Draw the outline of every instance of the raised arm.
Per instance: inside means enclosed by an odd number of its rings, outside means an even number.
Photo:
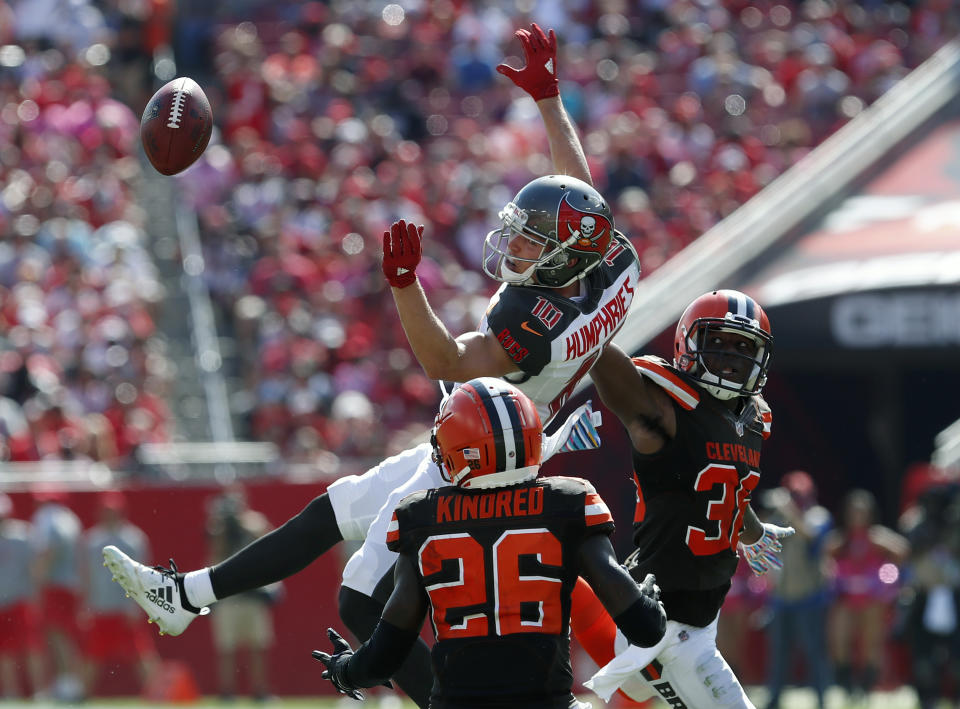
[[[575,177],[593,185],[586,158],[575,127],[565,109],[559,96],[538,100],[537,105],[544,123],[550,146],[552,160],[557,173]]]
[[[578,178],[593,185],[585,155],[575,128],[560,99],[557,68],[557,42],[555,32],[551,29],[546,33],[534,22],[530,30],[520,29],[514,33],[522,45],[526,62],[524,68],[516,69],[504,63],[497,66],[497,71],[506,76],[535,100],[545,125],[554,167],[558,174],[563,174]]]
[[[432,308],[415,274],[415,270],[420,261],[422,228],[401,220],[393,224],[390,231],[384,233],[383,254],[383,269],[389,283],[403,328],[413,351],[428,377],[438,380],[464,381],[481,376],[498,376],[519,370],[506,351],[491,333],[469,332],[456,337],[449,332]]]
[[[658,387],[650,382],[639,372],[631,359],[616,345],[610,343],[589,373],[604,403],[620,420],[628,432],[634,449],[641,453],[650,454],[660,450],[676,435],[676,414],[666,394]]]

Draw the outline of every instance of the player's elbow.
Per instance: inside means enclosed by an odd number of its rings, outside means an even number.
[[[648,596],[643,596],[624,611],[612,619],[630,643],[643,647],[651,647],[657,644],[664,636],[666,629],[666,615],[662,606]]]
[[[419,362],[427,377],[433,380],[460,381],[466,381],[473,377],[467,370],[463,356],[458,347],[448,351],[438,352],[418,357]]]
[[[457,368],[444,360],[436,360],[432,361],[421,361],[421,366],[424,372],[429,379],[439,381],[439,380],[458,381]]]

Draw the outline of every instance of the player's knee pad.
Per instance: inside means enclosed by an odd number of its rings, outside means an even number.
[[[725,707],[750,706],[745,697],[743,689],[732,670],[717,650],[713,649],[698,656],[695,661],[695,670],[697,678],[717,704]]]

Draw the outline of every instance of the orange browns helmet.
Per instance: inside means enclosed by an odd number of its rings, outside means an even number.
[[[674,365],[689,375],[715,397],[726,400],[739,396],[751,396],[759,393],[766,382],[772,347],[772,337],[768,317],[759,304],[744,293],[734,290],[717,290],[700,296],[690,303],[679,320],[675,335]],[[719,373],[711,372],[703,358],[710,355],[736,356],[750,360],[747,376],[742,382],[722,378]],[[756,353],[751,356],[712,349],[710,333],[731,332],[747,337],[756,343]]]
[[[432,433],[433,459],[441,469],[444,479],[463,488],[491,488],[520,483],[536,477],[541,463],[542,425],[534,403],[517,388],[501,379],[484,377],[473,379],[457,386],[441,405]]]

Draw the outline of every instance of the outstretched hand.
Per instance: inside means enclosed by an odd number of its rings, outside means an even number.
[[[520,40],[527,64],[521,69],[516,69],[504,63],[497,65],[496,70],[507,77],[530,95],[537,101],[559,95],[557,64],[557,44],[555,32],[551,28],[547,34],[534,22],[530,30],[520,29],[515,32],[515,36]]]
[[[316,650],[311,651],[313,658],[321,662],[326,668],[321,675],[323,679],[329,679],[338,692],[345,694],[356,700],[363,700],[364,696],[358,687],[351,684],[347,676],[347,664],[354,653],[349,643],[332,628],[328,628],[327,633],[333,647],[333,655]]]
[[[404,220],[398,220],[392,224],[390,230],[383,233],[383,256],[382,269],[387,280],[392,287],[399,288],[404,288],[414,283],[416,279],[415,271],[421,260],[421,242],[424,226],[408,223]]]
[[[763,533],[757,541],[751,544],[740,544],[746,561],[755,575],[763,575],[773,568],[780,569],[784,565],[778,555],[782,550],[781,539],[791,536],[795,533],[794,527],[783,527],[769,523],[763,523]]]

